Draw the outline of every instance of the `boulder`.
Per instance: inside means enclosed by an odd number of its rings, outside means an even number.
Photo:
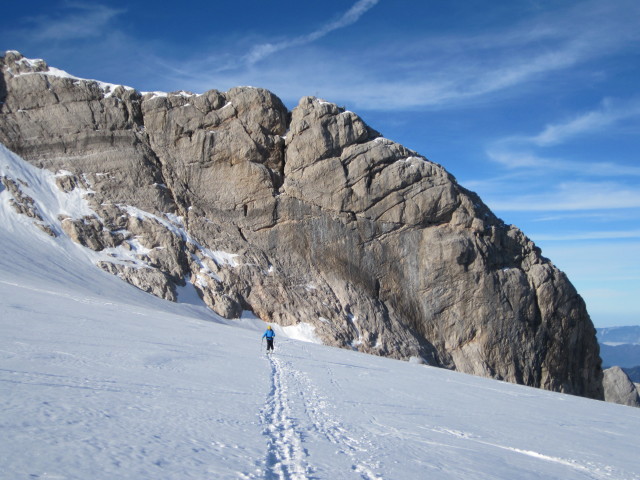
[[[633,407],[640,407],[640,399],[636,385],[632,382],[624,371],[618,365],[604,370],[604,375],[603,380],[605,401]]]

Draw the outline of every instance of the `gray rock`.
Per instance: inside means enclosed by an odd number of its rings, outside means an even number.
[[[633,407],[640,407],[640,399],[636,385],[632,382],[624,371],[618,365],[605,370],[604,371],[603,383],[604,387],[604,395],[605,401]]]
[[[93,192],[88,198],[96,217],[62,222],[66,233],[80,243],[109,255],[113,249],[127,250],[130,263],[110,259],[99,266],[144,290],[174,301],[176,286],[190,280],[210,308],[230,319],[249,309],[264,320],[290,326],[302,321],[314,325],[316,334],[327,344],[400,359],[419,359],[433,365],[567,393],[603,399],[602,372],[595,332],[583,301],[569,281],[520,230],[497,219],[475,194],[462,188],[443,167],[380,135],[355,114],[313,97],[305,97],[291,113],[267,90],[246,87],[203,93],[141,94],[125,87],[105,88],[96,82],[52,76],[44,62],[26,62],[18,53],[7,53],[0,61],[4,102],[0,107],[0,141],[38,167],[70,172],[57,182],[65,192],[80,186]]]
[[[177,299],[174,283],[170,282],[166,275],[158,269],[149,267],[141,267],[137,265],[126,265],[119,263],[115,263],[104,261],[100,261],[96,265],[108,273],[116,275],[131,284],[144,291],[164,299],[175,302]]]
[[[158,187],[162,182],[157,158],[149,146],[142,123],[141,96],[137,92],[119,87],[107,95],[96,81],[82,81],[50,74],[44,61],[37,62],[32,70],[20,55],[11,52],[2,59],[3,69],[2,83],[7,92],[1,111],[0,142],[35,165],[55,171],[65,170],[85,179],[94,188],[96,205],[107,202],[139,205],[146,210],[162,212],[175,210],[173,202],[167,190]]]
[[[22,214],[34,220],[34,225],[51,237],[57,237],[55,230],[50,225],[45,222],[39,209],[34,200],[29,196],[23,192],[19,184],[14,180],[4,176],[0,176],[0,184],[4,186],[11,194],[13,198],[9,201],[13,209],[20,214]]]

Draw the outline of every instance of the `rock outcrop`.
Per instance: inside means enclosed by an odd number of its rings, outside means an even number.
[[[0,142],[35,165],[57,172],[61,189],[84,188],[95,215],[90,218],[61,219],[64,231],[75,240],[106,255],[100,267],[151,293],[175,301],[176,286],[191,282],[211,309],[231,319],[248,309],[264,320],[286,325],[307,322],[325,343],[396,358],[418,357],[433,365],[567,393],[602,399],[602,374],[595,331],[582,300],[569,281],[518,228],[503,224],[475,194],[462,188],[443,167],[382,136],[353,113],[312,97],[303,98],[291,113],[273,93],[257,88],[236,88],[227,92],[143,94],[128,88],[78,79],[49,68],[43,61],[29,61],[16,52],[7,52],[0,62]]]
[[[627,406],[640,407],[640,398],[635,384],[631,381],[626,373],[619,366],[615,366],[605,370],[603,380],[605,401],[616,403]]]

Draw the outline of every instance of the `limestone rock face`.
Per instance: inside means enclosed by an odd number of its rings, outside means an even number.
[[[604,370],[603,385],[604,383],[604,396],[606,401],[634,407],[640,407],[640,399],[636,385],[632,382],[624,371],[619,366],[615,366],[608,369]]]
[[[312,97],[305,97],[291,113],[267,90],[244,87],[225,92],[141,94],[131,89],[61,75],[41,61],[27,60],[16,52],[7,52],[0,62],[0,142],[35,165],[57,172],[59,188],[67,191],[82,187],[95,214],[92,218],[62,219],[62,229],[73,239],[105,255],[100,267],[155,295],[175,301],[179,286],[192,286],[215,312],[232,319],[248,309],[264,320],[286,325],[310,323],[324,343],[402,359],[419,358],[432,365],[568,393],[603,399],[602,374],[595,332],[583,302],[569,281],[520,230],[497,219],[475,194],[462,188],[443,167],[384,137],[364,123],[358,115]]]

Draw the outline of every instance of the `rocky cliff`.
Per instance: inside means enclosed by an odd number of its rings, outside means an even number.
[[[79,79],[9,51],[0,60],[0,142],[35,165],[56,172],[61,190],[84,189],[94,213],[77,219],[70,215],[59,218],[64,232],[78,242],[104,255],[98,266],[155,295],[175,301],[177,285],[192,284],[212,310],[231,319],[248,309],[264,320],[285,325],[308,322],[324,343],[397,358],[419,357],[433,365],[567,393],[603,399],[602,374],[595,331],[582,300],[568,280],[521,231],[498,220],[475,194],[462,188],[443,167],[383,137],[353,113],[313,97],[304,97],[291,113],[273,93],[257,88],[235,88],[227,92],[143,94],[129,88]],[[16,198],[16,208],[28,209],[28,200]],[[20,198],[18,182],[4,181]]]

